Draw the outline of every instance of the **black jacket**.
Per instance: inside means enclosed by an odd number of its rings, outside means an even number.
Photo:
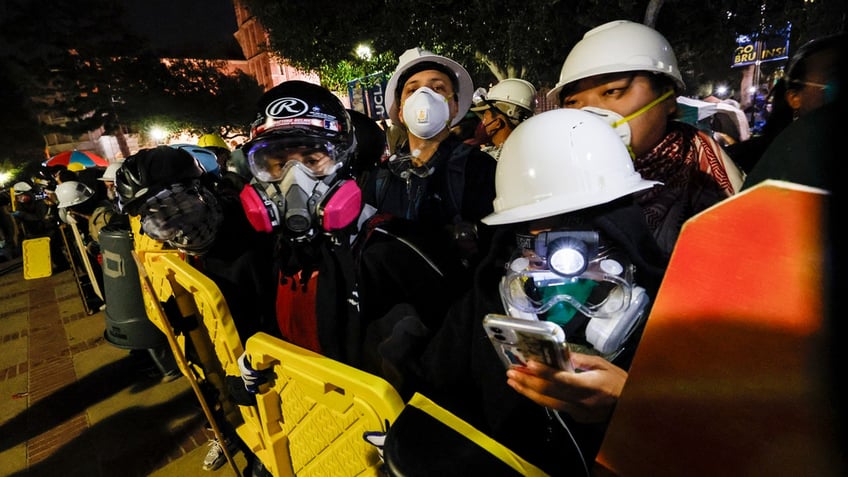
[[[402,378],[393,381],[401,387],[405,398],[416,392],[422,393],[533,463],[555,475],[583,475],[582,465],[562,427],[541,407],[517,393],[506,385],[505,371],[485,333],[481,322],[487,313],[505,313],[497,286],[514,249],[516,227],[510,226],[496,231],[490,252],[476,270],[473,288],[449,310],[443,325],[433,335],[419,359],[413,360],[406,356],[401,360],[393,359],[393,349],[383,349],[383,367]],[[598,208],[589,222],[627,251],[637,268],[635,280],[654,299],[667,263],[647,227],[641,208],[626,200]],[[590,467],[600,445],[607,424],[583,425],[570,421],[569,425]],[[627,369],[631,355],[615,362]]]

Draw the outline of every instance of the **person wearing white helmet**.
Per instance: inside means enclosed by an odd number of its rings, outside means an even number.
[[[534,115],[536,102],[536,88],[530,83],[524,80],[516,78],[507,78],[492,86],[488,91],[478,90],[473,99],[474,106],[470,109],[479,116],[481,121],[481,126],[485,131],[485,136],[489,139],[490,143],[482,149],[498,160],[503,144],[512,132],[521,122]]]
[[[659,243],[667,253],[671,252],[683,223],[690,217],[738,191],[745,176],[715,140],[694,127],[674,119],[677,109],[675,95],[684,92],[685,85],[672,47],[660,33],[645,25],[623,20],[607,22],[591,30],[571,49],[563,65],[559,81],[547,95],[563,107],[584,109],[602,117],[614,127],[631,152],[636,169],[647,179],[661,181],[663,185],[640,194],[638,200]]]
[[[109,164],[102,175],[97,179],[104,184],[106,191],[107,198],[114,203],[117,211],[117,193],[115,189],[115,179],[117,170],[121,167],[121,162],[114,162]]]
[[[634,195],[659,186],[636,173],[627,150],[611,128],[590,112],[558,109],[535,115],[519,125],[505,143],[497,168],[494,212],[482,220],[497,227],[488,255],[475,271],[473,289],[453,306],[421,355],[396,357],[397,350],[381,349],[385,369],[394,369],[394,382],[405,395],[419,391],[551,475],[585,475],[598,450],[603,434],[627,375],[627,370],[668,261],[652,236],[641,208],[634,201]],[[487,314],[504,314],[532,321],[541,320],[560,325],[570,345],[570,363],[580,373],[549,367],[534,361],[507,371],[487,336],[483,321]],[[570,268],[556,258],[570,252],[583,266]]]
[[[365,321],[394,318],[387,315],[397,303],[411,303],[431,326],[437,326],[448,304],[469,286],[472,268],[481,257],[490,236],[488,229],[480,220],[493,210],[495,160],[476,146],[465,143],[450,130],[468,113],[474,86],[468,72],[455,61],[420,48],[412,48],[404,52],[386,90],[386,103],[392,122],[403,124],[407,131],[406,143],[369,175],[363,191],[366,212],[374,214],[363,226],[356,245],[359,256],[359,279],[360,307]]]
[[[109,224],[113,217],[117,212],[113,203],[109,200],[81,181],[66,181],[56,186],[55,192],[58,202],[57,207],[65,213],[60,215],[66,223],[72,220],[83,222],[87,225],[89,236],[94,243],[99,243],[99,234],[101,229]],[[100,251],[90,247],[90,252],[96,256]]]

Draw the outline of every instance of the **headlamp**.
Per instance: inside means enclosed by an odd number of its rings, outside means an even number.
[[[586,271],[590,261],[597,253],[599,245],[599,234],[594,231],[552,231],[550,232],[543,232],[532,238],[532,249],[536,256],[545,260],[548,268],[555,273],[564,277],[570,277],[577,276]],[[527,243],[526,237],[522,242]]]
[[[569,317],[578,312],[588,317],[607,316],[618,312],[629,304],[633,280],[633,266],[614,248],[601,246],[598,231],[569,231],[546,231],[535,235],[518,235],[517,240],[520,251],[511,261],[501,285],[501,291],[506,307],[529,313],[545,313],[562,303],[567,304]],[[614,294],[609,293],[615,289],[620,289]]]

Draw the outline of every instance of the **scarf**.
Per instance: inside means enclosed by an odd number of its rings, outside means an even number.
[[[636,194],[636,201],[643,208],[649,227],[663,250],[670,253],[684,222],[694,215],[732,195],[735,190],[721,156],[721,147],[695,127],[676,121],[670,121],[666,137],[650,151],[634,160],[635,167],[644,179],[659,181],[664,183]]]

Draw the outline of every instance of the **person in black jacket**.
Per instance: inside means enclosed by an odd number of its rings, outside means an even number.
[[[477,146],[465,143],[450,130],[463,119],[471,104],[473,85],[468,72],[455,61],[420,48],[411,48],[404,53],[387,87],[386,102],[393,124],[404,125],[406,140],[392,156],[371,173],[363,192],[365,215],[373,214],[359,232],[355,246],[361,314],[366,327],[365,368],[373,372],[381,372],[374,351],[398,323],[394,306],[404,303],[415,308],[421,322],[407,324],[421,331],[420,337],[425,339],[429,331],[438,328],[448,306],[468,288],[473,268],[486,250],[491,231],[480,220],[493,210],[495,160]]]
[[[582,475],[594,459],[611,414],[627,376],[627,371],[668,261],[654,239],[633,194],[655,186],[635,172],[628,153],[614,131],[588,111],[561,109],[538,114],[521,124],[507,141],[497,167],[495,212],[482,220],[497,228],[488,254],[475,271],[472,289],[451,307],[442,324],[419,356],[396,358],[400,353],[388,342],[382,344],[383,367],[392,370],[404,398],[418,391],[552,475]],[[503,314],[525,319],[554,322],[562,327],[570,347],[570,364],[580,372],[552,368],[534,361],[507,370],[488,338],[482,322],[487,314]]]

